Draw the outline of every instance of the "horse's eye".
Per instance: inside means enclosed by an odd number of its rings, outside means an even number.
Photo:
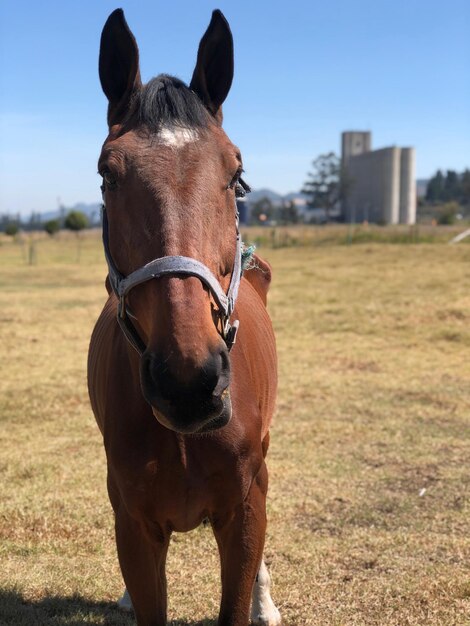
[[[227,189],[236,189],[240,176],[243,171],[242,167],[239,167],[239,168],[231,180],[228,186],[227,185]]]
[[[117,180],[115,176],[108,170],[106,170],[101,173],[106,188],[111,190],[117,187]]]
[[[238,198],[242,198],[246,196],[246,194],[251,192],[251,188],[250,187],[240,176],[235,186],[235,196]]]

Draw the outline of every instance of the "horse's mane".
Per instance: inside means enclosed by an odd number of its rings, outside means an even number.
[[[210,124],[211,116],[198,96],[178,78],[163,74],[152,79],[142,87],[135,97],[132,117],[136,116],[140,125],[145,125],[151,132],[157,132],[164,126],[176,126],[205,128]]]

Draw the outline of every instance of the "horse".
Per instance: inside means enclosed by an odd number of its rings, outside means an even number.
[[[114,515],[118,559],[126,587],[123,603],[129,596],[138,626],[166,625],[167,601],[165,562],[171,533],[190,531],[208,519],[215,536],[220,556],[222,588],[218,625],[246,626],[250,619],[256,624],[274,626],[281,624],[280,615],[270,596],[270,576],[263,559],[266,522],[267,467],[265,463],[277,386],[276,346],[272,326],[265,304],[271,276],[269,264],[254,256],[248,269],[244,269],[245,251],[239,231],[236,199],[249,189],[242,179],[242,155],[222,129],[222,107],[233,80],[233,39],[226,18],[216,9],[199,45],[195,69],[189,87],[177,78],[162,74],[143,85],[140,75],[138,46],[120,8],[111,13],[102,31],[99,58],[99,78],[108,103],[108,131],[98,163],[103,195],[103,245],[108,268],[106,283],[109,296],[92,333],[88,359],[88,386],[92,409],[103,438],[107,463],[107,488]]]

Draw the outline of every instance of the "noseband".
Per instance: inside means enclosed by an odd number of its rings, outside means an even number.
[[[130,318],[133,317],[126,305],[126,297],[131,289],[147,281],[165,276],[193,276],[198,278],[210,291],[218,308],[217,314],[221,327],[220,333],[226,344],[229,352],[235,342],[239,321],[230,322],[230,317],[234,309],[242,274],[242,243],[239,228],[239,214],[236,208],[236,246],[234,264],[232,270],[230,283],[227,293],[224,292],[218,280],[207,266],[195,259],[183,256],[166,256],[155,259],[126,276],[122,275],[117,268],[111,256],[109,245],[109,229],[106,208],[103,201],[102,214],[103,227],[102,234],[105,257],[107,262],[111,287],[118,299],[117,320],[126,338],[141,356],[145,352],[146,346]]]

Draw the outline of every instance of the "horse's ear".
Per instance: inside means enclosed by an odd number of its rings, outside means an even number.
[[[190,87],[201,99],[212,114],[221,125],[222,122],[222,112],[221,107],[230,89],[232,83],[234,70],[233,40],[229,25],[220,10],[214,10],[211,21],[199,45],[196,66],[191,80]]]
[[[102,89],[109,101],[108,112],[108,122],[109,126],[119,122],[126,112],[133,93],[141,84],[139,65],[139,54],[136,41],[126,22],[122,9],[116,9],[108,18],[103,29],[101,37],[99,61],[99,73]]]

